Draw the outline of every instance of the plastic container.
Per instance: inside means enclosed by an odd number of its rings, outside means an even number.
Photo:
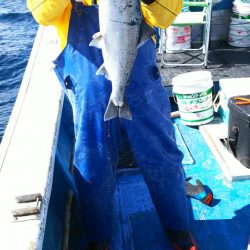
[[[167,29],[166,36],[166,52],[169,53],[174,52],[180,50],[187,49],[191,47],[191,27],[189,26],[181,27],[175,26],[171,26]]]
[[[239,13],[244,16],[250,15],[250,3],[246,3],[239,1],[235,1],[233,5],[233,9],[232,7],[233,12],[238,13]]]
[[[250,83],[250,77],[246,77],[248,78],[232,78],[220,79],[219,82],[219,103],[220,105],[218,110],[219,114],[223,121],[228,127],[229,117],[229,113],[228,102],[231,97],[238,95],[250,94],[250,87],[249,89]]]
[[[250,112],[250,104],[246,105],[237,105],[235,102],[234,97],[229,98],[228,106],[230,111],[229,115],[228,136],[227,145],[228,150],[232,152],[236,158],[240,161],[242,165],[247,166],[245,167],[250,168]],[[250,95],[238,96],[250,99]]]
[[[214,3],[213,6],[213,10],[218,11],[227,9],[231,9],[232,8],[232,4],[233,0],[220,0],[222,1],[217,0],[212,2]]]
[[[224,10],[217,10],[212,11],[211,24],[210,41],[227,41],[228,39],[229,28],[231,19],[232,11],[231,9],[226,9]],[[202,38],[202,33],[201,36],[200,41]]]
[[[195,71],[193,72],[185,73],[177,76],[172,79],[173,88],[173,92],[176,97],[180,113],[180,116],[183,123],[190,126],[195,126],[204,124],[212,121],[214,117],[214,113],[212,99],[212,91],[213,85],[212,76],[210,71]]]
[[[250,41],[249,37],[250,33],[250,3],[246,3],[239,1],[235,1],[233,7],[232,11],[233,10],[228,38],[228,43],[233,46],[240,47],[250,47]]]

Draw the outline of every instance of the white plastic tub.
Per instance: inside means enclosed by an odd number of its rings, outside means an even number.
[[[173,78],[172,82],[173,86],[173,91],[176,97],[179,109],[182,122],[187,125],[195,126],[207,123],[213,120],[214,116],[214,113],[212,99],[212,91],[213,85],[212,76],[210,71],[195,71],[193,72],[185,73],[177,76]]]

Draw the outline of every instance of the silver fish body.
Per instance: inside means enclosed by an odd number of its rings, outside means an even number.
[[[128,119],[132,120],[132,115],[125,97],[125,90],[128,83],[132,67],[135,61],[138,47],[143,44],[146,40],[154,34],[154,30],[146,24],[141,12],[140,1],[138,0],[99,0],[99,13],[100,31],[94,35],[90,46],[95,46],[102,49],[102,53],[104,61],[103,65],[98,70],[96,74],[99,75],[105,75],[112,83],[112,91],[109,102],[104,117],[105,121],[119,116]]]

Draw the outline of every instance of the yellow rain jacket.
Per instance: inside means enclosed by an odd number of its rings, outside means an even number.
[[[54,25],[57,29],[61,42],[62,49],[66,46],[67,42],[67,37],[72,5],[71,4],[70,0],[27,0],[27,7],[31,12],[37,22],[42,25]],[[147,5],[148,4],[141,3],[142,8],[142,12],[146,20],[150,25],[155,26],[161,28],[167,28],[174,20],[176,16],[180,13],[182,6],[183,0],[156,0],[152,3]],[[90,0],[83,0],[83,5],[91,5],[92,1]]]

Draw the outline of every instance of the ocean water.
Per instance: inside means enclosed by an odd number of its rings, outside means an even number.
[[[26,7],[26,0],[7,0],[1,1],[0,8],[0,143],[2,138],[14,105],[22,79],[29,57],[38,26],[34,20],[31,14]]]

